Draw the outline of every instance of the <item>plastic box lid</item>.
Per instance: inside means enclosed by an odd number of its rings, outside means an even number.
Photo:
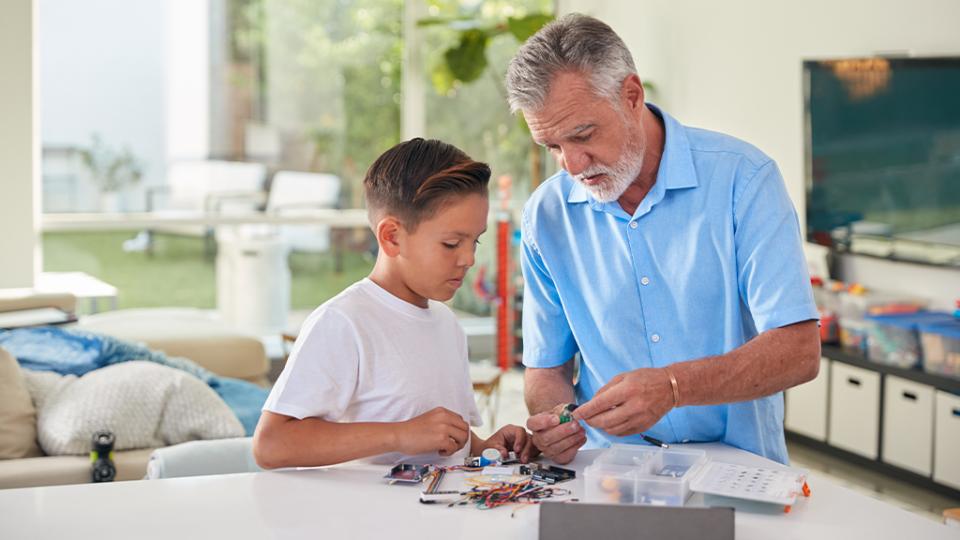
[[[955,320],[951,314],[939,312],[916,312],[918,313],[903,314],[866,315],[865,319],[878,324],[888,325],[910,330],[917,330],[921,325],[930,324],[950,323]]]
[[[922,332],[942,335],[952,339],[960,340],[960,320],[952,319],[954,320],[937,323],[921,324],[918,329]]]

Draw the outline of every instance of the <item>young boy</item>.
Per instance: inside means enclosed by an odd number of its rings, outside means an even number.
[[[523,427],[505,426],[485,441],[472,433],[468,424],[480,425],[468,371],[466,337],[450,309],[440,302],[451,299],[474,262],[475,247],[487,224],[489,167],[473,160],[454,146],[435,140],[412,139],[389,149],[372,164],[364,181],[368,212],[380,249],[372,274],[317,308],[305,322],[284,369],[265,404],[254,438],[253,449],[258,464],[265,468],[326,465],[375,456],[378,462],[396,461],[406,456],[454,456],[479,455],[484,448],[497,448],[504,456],[510,449],[526,462],[536,450]]]

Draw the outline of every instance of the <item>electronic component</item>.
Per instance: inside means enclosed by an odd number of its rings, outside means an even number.
[[[422,465],[406,463],[401,463],[394,466],[384,478],[389,479],[391,484],[396,483],[416,484],[421,482],[425,476],[430,472],[430,467],[426,465]]]
[[[574,479],[576,476],[576,471],[555,466],[541,465],[535,468],[531,467],[532,476],[532,480],[549,484],[555,484]]]
[[[464,466],[468,468],[480,468],[490,466],[511,465],[519,463],[519,458],[514,451],[509,452],[505,460],[499,451],[493,448],[488,448],[483,451],[481,456],[466,457],[464,460]]]
[[[561,424],[573,421],[572,413],[579,405],[572,403],[568,403],[562,405],[557,412]]]
[[[520,460],[516,453],[512,451],[510,451],[505,459],[502,460],[501,465],[512,465],[520,463]]]
[[[420,502],[424,504],[447,503],[456,502],[461,496],[461,492],[454,490],[439,490],[446,472],[443,468],[438,468],[433,473],[429,484],[426,490],[422,491],[420,497]]]
[[[502,460],[502,455],[498,449],[494,448],[487,448],[482,451],[481,456],[486,462],[483,466],[492,465],[496,466],[501,464]]]
[[[658,476],[677,478],[683,477],[687,472],[689,470],[689,466],[677,465],[666,465],[659,470],[656,474]]]

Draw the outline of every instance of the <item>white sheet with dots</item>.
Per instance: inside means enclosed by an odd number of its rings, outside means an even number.
[[[803,491],[803,486],[806,481],[806,472],[794,469],[772,469],[757,467],[750,467],[726,463],[712,462],[706,464],[702,472],[690,482],[692,491],[708,494],[785,505],[792,505]]]

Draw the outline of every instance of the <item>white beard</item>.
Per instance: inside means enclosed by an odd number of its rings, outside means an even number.
[[[595,200],[602,203],[611,202],[620,198],[626,190],[638,177],[642,167],[644,159],[643,151],[632,145],[626,145],[619,160],[611,166],[591,166],[573,178],[579,182],[591,193]],[[606,179],[599,184],[591,185],[584,183],[584,179],[599,174],[606,174]]]

